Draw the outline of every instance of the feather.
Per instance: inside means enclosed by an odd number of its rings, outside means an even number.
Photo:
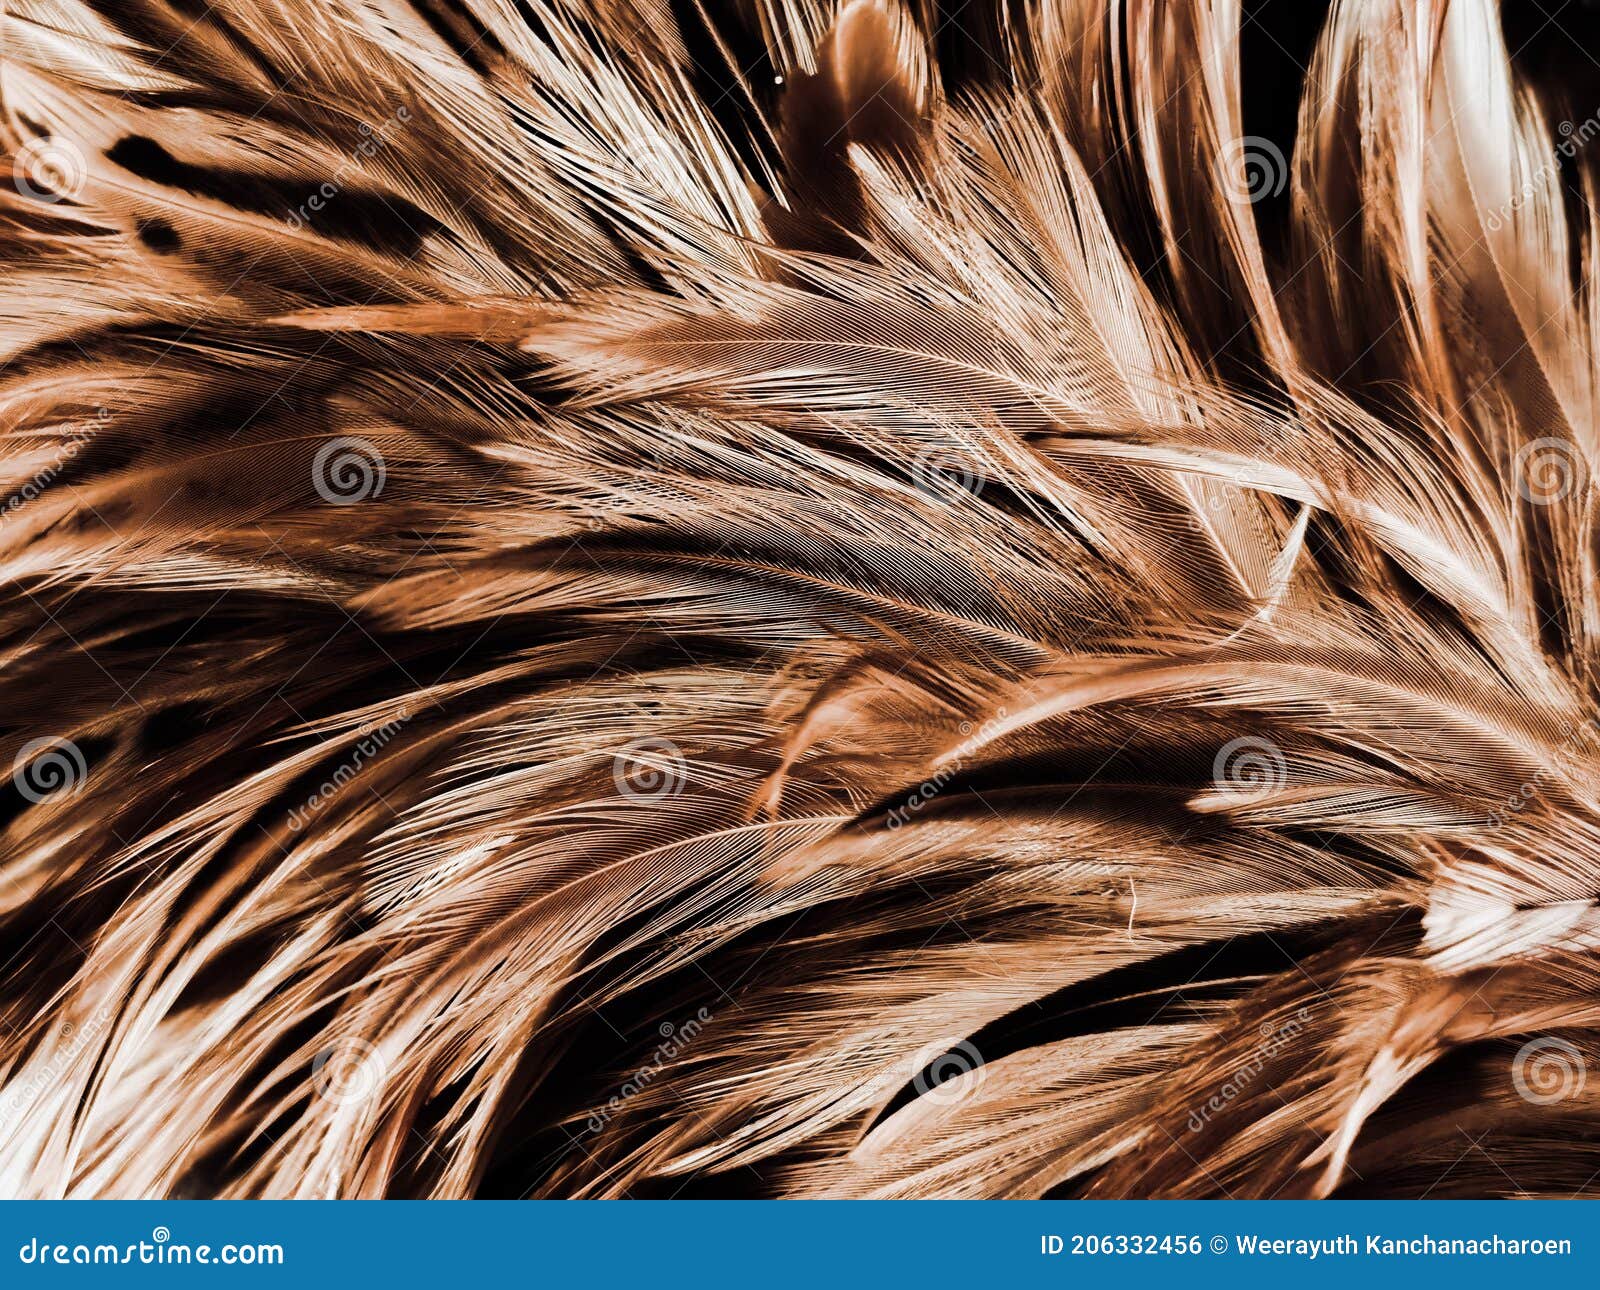
[[[925,0],[530,1],[28,0],[9,9],[0,139],[13,181],[0,192],[0,892],[0,1194],[42,1197],[1286,1196],[1595,1194],[1600,913],[1600,583],[1595,540],[1597,319],[1592,121],[1559,125],[1509,53],[1491,0],[1327,4],[1291,118],[1258,127],[1248,5],[1207,0],[973,0],[955,23]]]

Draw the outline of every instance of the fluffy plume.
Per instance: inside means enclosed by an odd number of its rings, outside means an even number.
[[[1336,0],[1317,37],[1288,134],[1251,135],[1240,0],[972,0],[955,20],[932,0],[219,0],[9,0],[1,129],[13,180],[0,197],[0,585],[0,943],[0,1193],[49,1196],[1244,1196],[1576,1194],[1600,1174],[1599,994],[1600,795],[1596,225],[1584,143],[1516,73],[1491,0]]]

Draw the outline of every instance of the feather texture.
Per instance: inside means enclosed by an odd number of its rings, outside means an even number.
[[[985,0],[952,28],[932,1],[218,0],[16,0],[6,7],[3,139],[14,182],[0,193],[0,651],[0,876],[0,1193],[33,1196],[1273,1196],[1593,1194],[1600,1161],[1596,954],[1600,949],[1600,584],[1595,541],[1597,249],[1587,122],[1561,126],[1514,67],[1491,0],[1335,0],[1316,38],[1291,144],[1251,135],[1238,0]]]

